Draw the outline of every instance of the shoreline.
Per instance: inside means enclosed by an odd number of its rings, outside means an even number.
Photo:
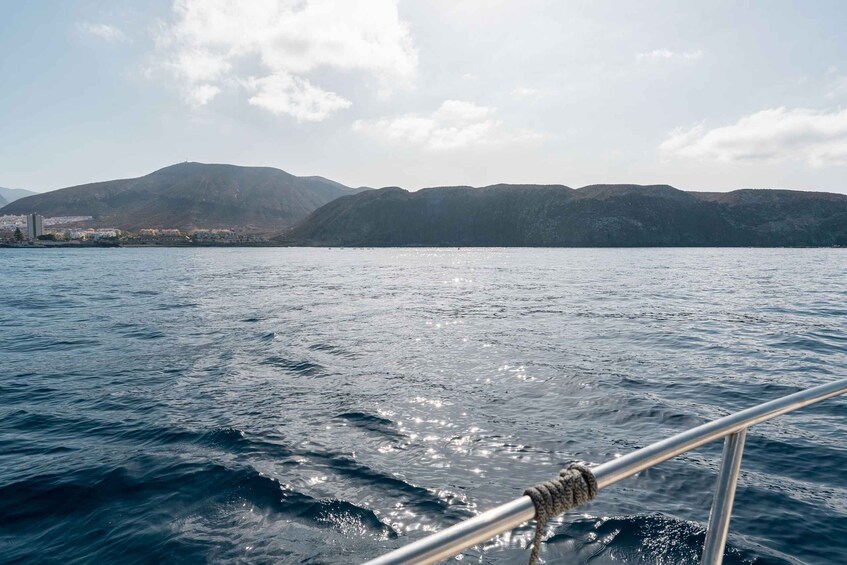
[[[847,249],[847,247],[838,245],[804,246],[733,245],[647,246],[514,246],[492,245],[330,245],[284,244],[271,242],[253,243],[214,244],[204,243],[175,244],[171,243],[151,244],[92,243],[88,244],[63,243],[47,245],[42,243],[34,244],[20,244],[0,243],[0,249],[90,249],[123,248],[133,249],[144,248],[304,248],[327,249],[514,249]]]

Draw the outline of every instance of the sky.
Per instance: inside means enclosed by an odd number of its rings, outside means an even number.
[[[223,0],[42,0],[38,2],[0,0],[0,186],[43,191],[95,181],[140,176],[177,162],[192,161],[276,167],[297,175],[321,175],[350,186],[400,186],[412,190],[428,186],[509,183],[563,184],[574,187],[599,183],[669,184],[687,190],[726,191],[744,187],[847,191],[847,1],[656,2],[509,0],[252,0],[246,3]]]

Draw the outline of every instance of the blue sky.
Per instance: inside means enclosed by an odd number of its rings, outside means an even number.
[[[215,0],[0,2],[0,185],[41,191],[100,180],[138,176],[183,160],[273,166],[300,175],[319,174],[352,186],[399,185],[409,189],[448,184],[486,185],[499,182],[560,183],[575,187],[595,183],[668,183],[683,189],[723,191],[743,187],[847,191],[847,2],[589,2],[477,0],[394,1],[390,0],[257,0],[237,3]]]

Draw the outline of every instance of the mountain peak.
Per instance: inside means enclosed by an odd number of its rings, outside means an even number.
[[[19,214],[34,211],[46,216],[93,216],[92,224],[130,230],[145,228],[243,228],[255,231],[278,231],[302,219],[317,208],[338,197],[356,192],[339,183],[317,177],[297,177],[278,169],[267,167],[245,167],[236,165],[183,162],[159,169],[143,177],[100,182],[66,188],[26,198],[5,206],[2,213]]]
[[[0,208],[4,205],[26,197],[38,194],[38,193],[32,191],[21,189],[13,189],[0,187]]]

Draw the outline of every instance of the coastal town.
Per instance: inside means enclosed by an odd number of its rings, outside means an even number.
[[[187,230],[152,227],[131,231],[108,227],[104,228],[84,227],[92,221],[92,216],[69,216],[45,217],[36,213],[22,215],[0,215],[0,247],[87,247],[180,246],[257,246],[268,245],[269,241],[262,235],[232,228],[196,229]]]

